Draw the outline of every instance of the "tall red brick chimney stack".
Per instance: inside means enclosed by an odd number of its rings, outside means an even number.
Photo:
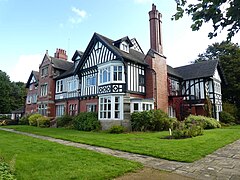
[[[161,25],[162,23],[161,19],[162,15],[159,13],[154,4],[152,4],[152,9],[149,13],[150,31],[150,44],[151,46],[145,58],[145,60],[149,65],[149,66],[146,71],[147,78],[146,81],[146,97],[149,98],[153,98],[155,101],[155,109],[160,109],[167,113],[168,111],[168,99],[167,78],[167,71],[166,58],[163,54],[162,43]]]
[[[161,54],[163,53],[162,46],[161,28],[162,18],[162,14],[157,11],[159,10],[156,10],[156,7],[153,3],[152,5],[152,9],[149,13],[150,29],[150,41],[151,49],[152,49]]]
[[[67,53],[66,55],[66,50],[65,50],[58,48],[57,48],[55,53],[54,56],[55,58],[64,59],[62,60],[67,60],[68,58]]]

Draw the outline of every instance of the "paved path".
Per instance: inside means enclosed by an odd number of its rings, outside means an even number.
[[[69,146],[91,150],[110,155],[123,158],[130,160],[136,161],[141,163],[145,166],[161,170],[165,170],[167,171],[176,173],[196,179],[212,179],[240,180],[240,140],[235,141],[235,142],[224,147],[219,149],[213,153],[200,160],[196,161],[192,163],[185,163],[165,160],[148,156],[131,153],[100,147],[83,144],[54,138],[22,132],[11,129],[0,128],[0,130],[21,134],[33,137],[40,139],[46,140]]]

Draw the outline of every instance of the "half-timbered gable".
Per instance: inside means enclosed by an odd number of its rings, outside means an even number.
[[[25,112],[26,114],[35,113],[37,112],[37,105],[38,89],[39,73],[36,71],[32,71],[27,82],[26,87],[28,90],[27,89],[26,105]]]
[[[175,68],[168,67],[168,77],[170,80],[170,90],[172,87],[171,83],[177,79],[182,79],[182,80],[177,88],[180,89],[179,93],[173,93],[173,90],[170,98],[172,103],[176,105],[176,101],[181,102],[182,106],[189,106],[191,109],[194,105],[196,107],[192,113],[200,114],[203,113],[208,99],[212,102],[213,114],[215,118],[219,119],[219,112],[222,111],[221,81],[225,81],[218,60],[213,60],[207,61],[189,65]],[[182,111],[185,108],[181,107]],[[175,76],[175,80],[174,79]]]

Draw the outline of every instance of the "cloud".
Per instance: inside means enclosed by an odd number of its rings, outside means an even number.
[[[74,14],[74,16],[71,16],[69,19],[69,21],[73,24],[80,24],[78,23],[82,22],[83,19],[87,17],[87,12],[85,10],[81,10],[75,7],[72,7],[71,10]]]
[[[41,54],[34,54],[30,55],[20,55],[17,62],[13,68],[12,66],[12,68],[9,75],[10,75],[12,81],[18,82],[19,81],[24,82],[26,83],[32,70],[39,71],[39,66],[42,61],[43,57],[43,55]]]

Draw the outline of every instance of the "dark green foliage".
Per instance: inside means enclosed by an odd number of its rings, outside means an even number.
[[[13,174],[11,170],[9,165],[8,164],[4,162],[0,162],[0,179],[3,180],[14,180],[16,179]]]
[[[175,128],[172,133],[172,137],[175,139],[190,138],[198,136],[203,134],[203,130],[202,126],[197,123],[198,122],[194,123],[194,122],[192,123],[178,122],[175,124]]]
[[[29,125],[33,126],[37,126],[37,119],[43,116],[40,114],[33,114],[28,118],[29,120]]]
[[[97,113],[93,112],[84,112],[80,113],[76,116],[73,119],[73,125],[75,129],[83,131],[87,131],[100,130],[101,127],[100,122],[99,122]]]
[[[27,114],[29,115],[25,115],[20,118],[19,123],[21,125],[29,125],[29,118],[31,114]]]
[[[238,113],[238,109],[236,105],[231,103],[225,102],[223,104],[223,110],[228,113],[232,115],[237,121]]]
[[[185,123],[188,124],[196,124],[200,126],[204,129],[208,129],[221,128],[221,125],[220,124],[216,119],[203,116],[199,116],[191,115],[189,116],[185,119]]]
[[[124,127],[119,125],[114,125],[116,126],[112,126],[108,131],[109,133],[114,134],[119,134],[124,132],[125,130],[125,128]]]
[[[235,123],[235,119],[234,116],[233,116],[229,113],[225,111],[221,111],[223,112],[220,112],[220,120],[222,123],[229,124],[234,124]]]
[[[11,115],[0,115],[0,120],[4,120],[11,119]]]
[[[4,72],[0,70],[0,110],[0,114],[11,113],[11,111],[15,110],[23,106],[25,102],[24,96],[25,97],[26,95],[26,89],[24,83],[20,82],[11,82],[9,76]]]
[[[222,29],[227,28],[228,36],[227,34],[227,39],[229,40],[239,31],[240,27],[240,20],[239,11],[240,5],[239,0],[228,0],[230,1],[222,0],[217,0],[219,1],[213,0],[200,0],[189,3],[189,1],[187,0],[178,0],[177,3],[177,11],[175,15],[174,15],[172,19],[178,20],[178,19],[183,17],[184,13],[190,15],[192,18],[193,23],[191,27],[193,31],[195,31],[199,30],[203,23],[212,22],[213,24],[213,31],[209,32],[208,36],[210,39],[218,35],[218,33],[222,31]]]
[[[50,118],[49,117],[41,116],[42,117],[38,117],[37,120],[37,127],[43,127],[41,128],[48,127],[50,126]]]
[[[172,127],[173,122],[174,122],[177,120],[173,118],[169,118],[168,115],[161,110],[149,110],[151,111],[134,112],[131,116],[131,123],[133,131],[160,131],[167,130]]]
[[[55,120],[57,120],[57,127],[63,127],[72,128],[73,126],[73,117],[69,115],[64,115],[60,117],[59,117]]]
[[[219,43],[215,43],[211,45],[207,48],[205,53],[200,54],[196,60],[193,62],[195,63],[209,60],[218,59],[220,60],[220,64],[221,66],[227,81],[227,85],[222,82],[222,95],[223,102],[226,102],[222,105],[224,105],[223,110],[225,110],[224,108],[227,108],[226,111],[229,111],[229,113],[234,113],[231,115],[235,116],[234,114],[236,113],[236,119],[240,119],[240,83],[239,78],[240,80],[240,48],[238,44],[223,41],[223,42]],[[237,110],[234,108],[237,107]]]

